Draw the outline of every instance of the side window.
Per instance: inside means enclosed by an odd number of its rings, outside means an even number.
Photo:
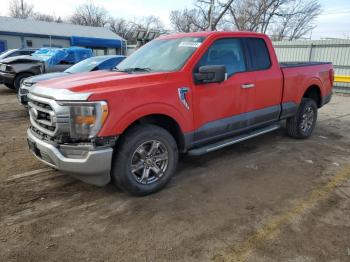
[[[271,66],[271,62],[268,49],[264,40],[260,38],[246,38],[245,41],[250,54],[250,70],[254,71],[267,69]]]
[[[20,55],[29,55],[32,54],[28,51],[20,51]]]
[[[214,42],[200,60],[197,66],[197,71],[200,66],[211,65],[223,65],[226,67],[226,71],[229,77],[233,74],[238,72],[242,72],[246,71],[246,67],[245,63],[244,54],[241,42],[241,40],[237,38],[232,38],[228,39],[221,39]]]
[[[32,47],[33,45],[33,44],[32,40],[26,40],[26,43],[27,47]]]
[[[35,52],[33,51],[26,51],[25,53],[26,55],[30,55]]]
[[[107,60],[103,62],[98,66],[98,70],[109,70],[115,67],[117,63],[116,60],[117,59],[111,59]]]

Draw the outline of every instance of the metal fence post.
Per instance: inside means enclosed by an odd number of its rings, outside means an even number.
[[[312,60],[312,56],[313,48],[314,44],[312,43],[311,42],[310,46],[309,50],[310,48],[309,53],[309,57],[308,61],[311,62]]]

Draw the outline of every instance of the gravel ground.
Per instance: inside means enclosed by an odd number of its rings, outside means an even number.
[[[29,123],[26,111],[17,103],[15,94],[1,85],[0,95],[0,261],[248,261],[350,261],[350,97],[335,95],[331,103],[320,110],[318,124],[313,136],[307,140],[295,140],[286,136],[284,129],[224,149],[201,157],[182,156],[177,174],[166,189],[156,194],[141,198],[131,197],[121,192],[112,185],[100,188],[85,184],[61,173],[48,168],[36,160],[27,149],[25,133]]]

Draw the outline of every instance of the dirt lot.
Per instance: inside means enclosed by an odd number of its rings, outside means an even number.
[[[350,97],[334,96],[332,102],[320,111],[318,126],[312,138],[304,141],[288,138],[283,129],[202,157],[182,157],[177,174],[166,189],[149,197],[139,198],[130,197],[111,186],[100,188],[88,185],[48,168],[36,160],[27,149],[25,135],[28,122],[26,111],[17,104],[16,95],[4,87],[0,88],[0,261],[222,261],[350,261]]]

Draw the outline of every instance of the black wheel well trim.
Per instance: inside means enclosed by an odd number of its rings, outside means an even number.
[[[322,105],[322,99],[321,90],[319,86],[315,84],[310,86],[306,89],[306,90],[303,95],[303,98],[308,98],[313,99],[316,103],[318,107],[321,107]]]
[[[136,120],[129,125],[124,131],[122,135],[125,133],[131,128],[137,125],[150,124],[158,126],[163,128],[169,132],[173,137],[175,140],[177,145],[180,152],[185,152],[188,147],[188,139],[186,135],[182,130],[180,126],[176,120],[169,116],[164,114],[151,114],[142,117]]]

